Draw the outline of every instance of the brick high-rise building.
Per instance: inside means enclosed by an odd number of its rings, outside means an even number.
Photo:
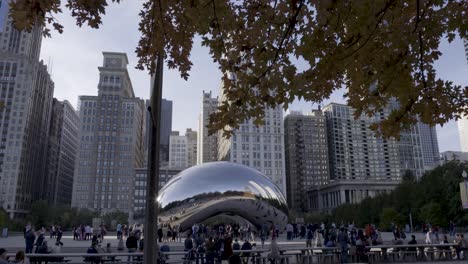
[[[305,194],[310,188],[327,184],[329,180],[329,164],[326,119],[322,111],[315,110],[310,113],[304,114],[293,111],[285,117],[284,123],[285,145],[286,177],[287,195],[288,205],[290,209],[299,212],[303,212],[308,210],[307,197]]]

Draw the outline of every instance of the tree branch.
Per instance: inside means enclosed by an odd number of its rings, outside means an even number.
[[[387,2],[384,8],[375,15],[379,16],[380,14],[380,17],[372,32],[370,33],[362,45],[361,45],[356,49],[354,50],[349,54],[339,59],[340,60],[342,60],[350,57],[360,50],[361,49],[366,45],[377,30],[379,26],[382,22],[387,12],[391,6],[395,1],[396,0],[389,0],[391,1]]]
[[[287,29],[280,42],[280,44],[276,50],[275,56],[272,62],[264,72],[258,77],[257,76],[257,81],[264,77],[269,73],[279,57],[279,55],[283,48],[284,43],[286,40],[288,36],[294,28],[297,22],[297,17],[299,14],[304,4],[304,0],[301,0],[297,9],[293,16],[291,18]]]

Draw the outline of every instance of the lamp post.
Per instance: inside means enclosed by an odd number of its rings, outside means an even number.
[[[156,238],[158,215],[158,203],[156,202],[159,186],[159,172],[160,138],[161,103],[162,95],[163,66],[164,60],[160,52],[155,63],[156,68],[150,101],[150,105],[148,109],[150,117],[149,128],[149,140],[148,163],[147,183],[146,194],[146,201],[145,220],[144,235],[145,243],[143,261],[144,259],[144,264],[156,264],[159,256],[159,249]]]

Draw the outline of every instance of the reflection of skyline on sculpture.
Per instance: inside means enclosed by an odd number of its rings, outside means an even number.
[[[239,216],[258,227],[273,224],[282,226],[286,224],[288,208],[285,198],[279,189],[268,178],[258,171],[242,165],[225,162],[213,162],[196,166],[188,169],[175,176],[161,190],[158,199],[160,210],[160,222],[175,225],[180,225],[182,230],[189,228],[192,224],[202,222],[214,216],[221,215],[234,215]]]

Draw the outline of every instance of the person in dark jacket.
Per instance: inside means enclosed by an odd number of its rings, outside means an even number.
[[[62,247],[63,245],[63,243],[61,241],[63,234],[62,228],[60,226],[56,228],[56,242],[60,244]]]
[[[228,260],[233,253],[232,243],[232,239],[229,235],[225,238],[224,245],[224,250],[223,255],[224,253],[223,260]]]
[[[86,253],[89,254],[98,254],[97,247],[98,246],[97,242],[92,242],[91,247],[88,248]],[[95,264],[99,264],[101,260],[101,258],[99,257],[85,257],[85,261],[88,262],[94,263]]]
[[[184,242],[184,251],[188,251],[192,250],[194,246],[193,245],[193,241],[191,237],[191,234],[188,234],[186,240]]]
[[[252,250],[252,246],[250,242],[249,243],[248,239],[245,239],[244,243],[242,245],[241,250]],[[248,253],[242,253],[242,257],[244,257],[244,264],[247,264],[249,261],[250,253],[246,252]]]
[[[39,236],[38,236],[35,244],[36,246],[35,253],[38,253],[39,248],[43,245],[44,240],[45,238],[44,233],[41,229]]]
[[[36,239],[36,237],[30,226],[29,226],[27,227],[26,227],[24,236],[25,240],[26,247],[25,249],[25,254],[32,253],[34,245],[34,243]]]
[[[138,241],[136,237],[135,237],[133,232],[131,232],[126,241],[126,246],[128,250],[128,253],[133,253],[137,251],[138,247]],[[128,261],[130,261],[131,257],[132,256],[128,256]]]

